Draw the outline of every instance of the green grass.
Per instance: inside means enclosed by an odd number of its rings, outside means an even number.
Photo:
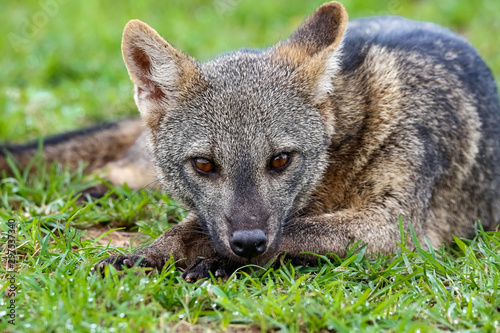
[[[166,194],[145,190],[137,192],[124,187],[114,188],[103,198],[84,205],[74,194],[101,180],[78,171],[70,172],[55,164],[48,170],[30,174],[24,171],[0,180],[1,254],[5,264],[8,226],[5,222],[13,217],[17,222],[18,286],[16,327],[9,325],[6,306],[11,299],[0,297],[0,331],[39,332],[129,332],[195,328],[219,330],[233,330],[244,327],[260,331],[317,331],[325,329],[343,332],[359,331],[430,332],[435,331],[500,332],[500,234],[479,230],[475,239],[458,241],[455,245],[435,251],[407,251],[403,241],[397,254],[385,257],[365,257],[362,251],[354,251],[346,258],[329,261],[316,268],[284,266],[280,268],[233,275],[227,282],[206,281],[191,285],[180,279],[180,273],[170,265],[159,275],[151,276],[128,274],[121,281],[113,274],[104,280],[87,276],[94,263],[115,251],[127,253],[133,249],[99,245],[95,240],[82,237],[88,228],[97,224],[143,232],[152,240],[186,215]],[[0,128],[1,141],[19,142],[105,120],[111,120],[137,113],[132,96],[132,87],[121,59],[120,43],[122,28],[129,19],[136,18],[146,21],[177,47],[201,60],[241,47],[266,47],[288,36],[322,1],[260,1],[241,0],[137,2],[69,1],[31,1],[2,2],[0,6],[1,58],[0,102],[3,106]],[[376,1],[349,0],[344,2],[351,17],[393,14],[439,23],[465,35],[481,53],[498,79],[500,75],[500,19],[500,4],[497,0],[469,1]],[[0,293],[7,290],[6,274],[0,273]],[[59,5],[47,8],[47,2]]]
[[[164,194],[144,191],[136,192],[123,188],[111,188],[110,195],[87,204],[77,204],[74,193],[97,181],[78,172],[64,172],[56,165],[47,172],[41,171],[36,175],[19,175],[1,180],[2,206],[0,214],[3,221],[12,218],[17,221],[18,271],[19,292],[16,297],[17,315],[15,330],[8,324],[5,312],[9,299],[0,299],[0,330],[39,332],[128,332],[166,330],[181,326],[186,330],[191,327],[218,330],[232,330],[246,326],[259,330],[307,331],[332,330],[343,332],[359,331],[376,332],[385,329],[398,332],[467,331],[472,332],[499,332],[500,325],[500,234],[479,230],[474,240],[458,240],[456,246],[428,252],[419,247],[414,251],[406,250],[404,236],[396,254],[389,256],[366,257],[363,250],[350,251],[346,258],[326,261],[317,268],[296,267],[286,264],[275,270],[271,269],[233,275],[226,283],[209,280],[191,284],[184,282],[171,263],[160,275],[128,274],[121,280],[112,271],[105,280],[88,274],[93,264],[113,251],[130,252],[130,248],[121,249],[97,244],[95,240],[84,238],[85,228],[97,223],[108,223],[115,228],[136,226],[153,239],[169,228],[182,214]],[[7,286],[3,277],[0,290],[5,291]],[[1,223],[2,232],[7,233],[7,224]]]

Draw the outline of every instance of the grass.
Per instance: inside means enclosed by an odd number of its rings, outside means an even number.
[[[281,331],[317,331],[324,329],[345,332],[357,331],[430,332],[437,331],[500,332],[500,234],[478,230],[474,240],[459,240],[452,246],[435,251],[407,250],[403,239],[397,252],[391,256],[366,257],[361,250],[353,251],[345,258],[327,261],[315,268],[296,267],[286,264],[280,268],[233,275],[227,282],[207,281],[189,284],[180,279],[180,273],[170,265],[159,275],[152,276],[128,274],[121,280],[112,271],[107,279],[98,279],[88,275],[93,264],[113,252],[131,252],[133,245],[122,248],[102,245],[94,239],[86,237],[87,229],[97,225],[141,231],[151,241],[186,215],[163,193],[146,190],[135,192],[125,187],[110,187],[109,195],[88,204],[82,203],[74,194],[100,181],[79,171],[71,172],[56,165],[32,175],[23,170],[0,180],[0,216],[2,264],[7,255],[8,219],[17,221],[17,266],[16,327],[8,323],[8,298],[0,298],[0,331],[35,332],[148,332],[175,329]],[[121,1],[120,5],[94,0],[84,2],[32,1],[0,3],[1,33],[8,38],[0,39],[2,78],[0,82],[0,103],[4,106],[0,124],[1,141],[19,142],[105,120],[137,114],[132,97],[132,86],[122,63],[119,45],[123,26],[129,19],[138,18],[149,23],[177,47],[202,60],[239,47],[266,47],[285,37],[322,1],[258,1],[240,0],[139,2]],[[497,80],[500,76],[499,2],[495,0],[471,2],[449,0],[387,1],[370,2],[351,0],[344,2],[351,17],[392,14],[439,23],[465,35],[480,52],[491,67]],[[9,286],[4,269],[0,275],[0,292],[5,292]],[[33,163],[40,165],[44,162],[36,158]]]
[[[128,252],[132,249],[99,245],[95,240],[85,238],[85,227],[107,222],[114,228],[136,226],[153,239],[176,222],[183,213],[178,211],[165,194],[145,191],[134,192],[124,188],[110,188],[115,198],[108,196],[87,204],[78,204],[73,194],[96,181],[79,172],[69,173],[54,165],[47,172],[41,171],[36,175],[19,175],[1,180],[2,204],[1,217],[4,221],[11,218],[17,221],[18,293],[16,297],[16,329],[7,323],[7,298],[0,299],[0,330],[39,332],[129,332],[195,328],[219,330],[234,330],[244,327],[258,331],[317,331],[325,329],[343,332],[359,331],[376,332],[386,329],[397,332],[467,331],[500,332],[500,234],[479,229],[474,240],[457,240],[456,246],[428,252],[419,247],[414,251],[407,250],[404,236],[395,255],[366,257],[363,250],[350,251],[346,258],[325,261],[318,267],[296,267],[286,264],[278,269],[259,270],[250,274],[235,274],[226,282],[209,280],[191,284],[184,282],[171,262],[160,275],[128,274],[121,280],[112,271],[105,280],[88,274],[92,265],[112,251]],[[2,222],[2,232],[7,233],[7,225]],[[2,278],[2,292],[8,286]]]

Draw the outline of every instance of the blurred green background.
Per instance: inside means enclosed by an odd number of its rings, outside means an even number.
[[[3,111],[0,121],[0,141],[18,142],[61,131],[136,114],[132,93],[133,88],[122,61],[120,47],[122,29],[128,20],[138,18],[148,23],[175,46],[200,60],[205,60],[224,52],[242,47],[263,48],[285,38],[323,1],[261,0],[226,0],[114,1],[30,0],[16,1],[2,0],[0,7],[0,42],[1,56],[0,101]],[[377,1],[345,0],[344,4],[351,18],[375,15],[400,15],[418,20],[431,21],[448,27],[466,36],[490,65],[498,81],[500,74],[500,0],[465,1],[461,0],[381,0]]]

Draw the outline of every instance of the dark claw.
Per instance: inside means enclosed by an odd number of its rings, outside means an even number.
[[[231,274],[237,268],[227,263],[225,260],[217,258],[212,258],[206,259],[202,258],[198,258],[187,268],[181,276],[184,279],[188,282],[192,283],[202,279],[209,278],[210,276],[210,271],[214,277],[223,279],[224,280],[228,279]]]
[[[124,264],[129,267],[129,268],[133,266],[133,264],[129,259],[125,259],[124,261],[123,259],[123,264]]]
[[[224,279],[228,278],[228,276],[225,270],[221,268],[217,269],[215,273],[215,277],[220,277]]]
[[[186,281],[190,283],[193,283],[197,281],[199,279],[195,276],[197,275],[193,273],[189,273],[185,276],[182,276],[185,280]]]
[[[105,265],[110,265],[114,267],[118,271],[122,271],[126,268],[132,268],[136,265],[139,267],[146,267],[157,268],[153,265],[143,257],[134,255],[116,255],[118,256],[113,256],[106,258],[102,260],[96,265],[97,269],[92,268],[91,272],[92,274],[97,271],[100,275],[104,277]]]

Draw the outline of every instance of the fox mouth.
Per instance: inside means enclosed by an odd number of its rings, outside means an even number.
[[[215,220],[204,219],[200,214],[198,218],[199,223],[204,226],[205,233],[209,236],[213,247],[218,256],[222,257],[239,264],[264,264],[275,255],[281,242],[282,234],[282,227],[279,221],[270,221],[269,217],[265,217],[266,224],[248,224],[243,226],[243,228],[236,228],[229,223],[227,223],[227,219]],[[272,225],[278,222],[278,230],[269,230]]]

